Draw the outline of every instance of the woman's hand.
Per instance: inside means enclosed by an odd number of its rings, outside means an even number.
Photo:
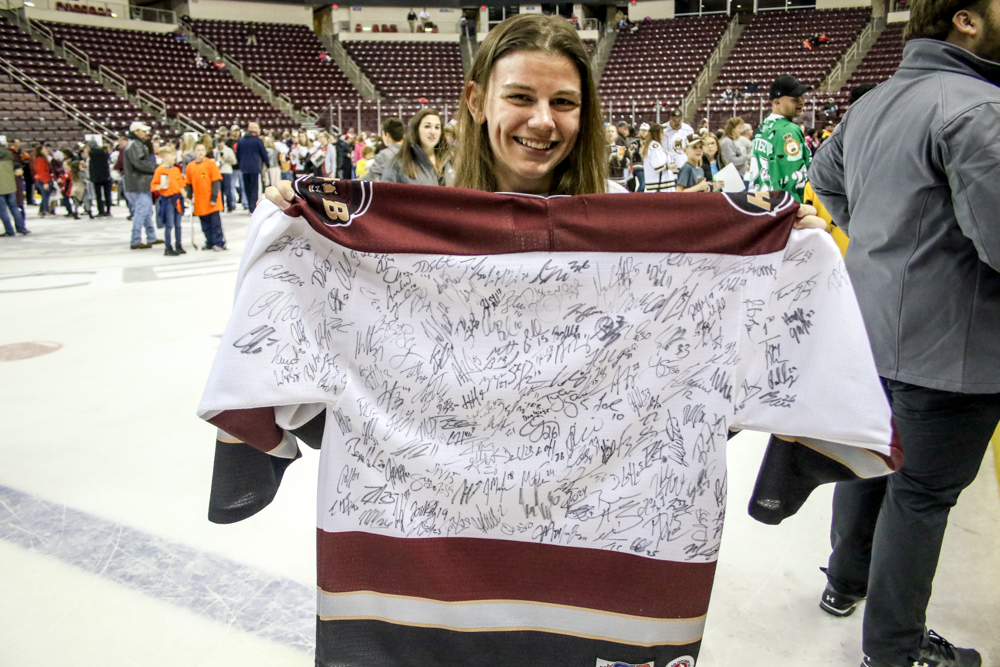
[[[817,215],[818,211],[815,207],[805,204],[800,204],[797,214],[799,218],[793,226],[796,229],[805,229],[809,228],[826,230],[827,226],[827,222]]]
[[[277,186],[268,186],[264,191],[264,197],[284,211],[290,207],[295,198],[295,194],[292,186],[292,182],[287,180],[280,180]]]

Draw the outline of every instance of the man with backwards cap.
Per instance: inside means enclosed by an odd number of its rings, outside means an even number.
[[[801,128],[792,121],[802,112],[804,93],[813,89],[791,76],[785,75],[779,77],[772,83],[769,94],[772,105],[772,112],[761,124],[753,141],[750,162],[746,177],[749,191],[762,191],[783,190],[789,192],[798,202],[802,202],[810,161],[810,152],[805,143]]]

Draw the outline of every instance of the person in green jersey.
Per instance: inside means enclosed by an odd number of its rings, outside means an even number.
[[[776,78],[770,89],[772,112],[760,125],[752,143],[752,152],[746,178],[749,191],[762,191],[783,190],[789,192],[798,202],[802,202],[810,161],[810,152],[805,143],[801,128],[792,121],[802,112],[804,93],[813,89],[791,76],[786,75]]]

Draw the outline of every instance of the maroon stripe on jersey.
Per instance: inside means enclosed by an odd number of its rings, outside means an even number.
[[[238,409],[224,411],[207,420],[214,425],[227,433],[257,449],[266,453],[281,444],[283,437],[283,431],[275,424],[275,415],[273,406],[264,408]]]
[[[342,246],[365,252],[482,255],[537,251],[580,252],[644,252],[713,253],[748,256],[778,252],[784,248],[796,217],[797,205],[784,193],[687,194],[597,195],[546,198],[533,196],[496,194],[463,189],[352,181],[327,182],[321,179],[300,179],[295,185],[300,197],[287,214],[305,216],[315,230]]]
[[[330,533],[319,529],[318,534],[319,588],[330,593],[365,591],[450,602],[480,600],[514,600],[556,604],[652,618],[694,618],[706,615],[716,564],[662,561],[635,555],[596,549],[477,538],[398,538],[359,532]]]

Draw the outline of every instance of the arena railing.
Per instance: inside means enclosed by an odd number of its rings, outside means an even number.
[[[64,57],[74,63],[78,68],[83,70],[89,76],[92,72],[91,64],[89,55],[70,42],[65,42],[62,44]]]
[[[335,126],[340,128],[351,127],[377,135],[383,118],[393,116],[401,118],[404,122],[418,110],[425,107],[431,107],[442,113],[442,121],[446,124],[455,117],[460,107],[460,102],[456,100],[447,101],[435,100],[423,103],[412,100],[391,100],[380,99],[359,101],[356,105],[334,102],[328,103],[321,111],[318,120],[332,119]]]
[[[408,21],[384,22],[346,21],[337,21],[336,23],[339,33],[386,34],[381,26],[390,26],[388,34],[411,34]],[[457,20],[447,22],[432,22],[439,29],[435,32],[445,34],[461,34],[461,24]],[[419,22],[414,34],[425,33],[434,33],[434,29],[421,29]],[[391,25],[396,27],[395,33],[391,30]]]
[[[55,0],[0,0],[0,9],[17,10],[23,8],[83,14],[88,16],[171,24],[176,23],[176,14],[170,10],[149,7],[131,6],[127,3],[103,2],[96,0],[90,0],[85,4],[80,4]]]
[[[46,87],[40,84],[33,78],[15,66],[4,58],[0,58],[0,69],[11,78],[52,106],[58,109],[93,133],[101,135],[112,144],[117,138],[117,133],[109,127],[98,121]]]
[[[693,119],[692,125],[706,117],[710,119],[710,127],[717,129],[730,117],[739,116],[746,122],[756,125],[763,121],[771,112],[771,105],[765,93],[745,94],[741,99],[721,102],[707,99],[701,108],[692,110],[692,114],[702,111],[704,112]],[[637,125],[643,122],[654,122],[662,125],[666,123],[671,111],[676,105],[665,102],[630,97],[627,101],[605,101],[602,105],[602,115],[610,122],[625,121]],[[817,115],[821,106],[815,99],[809,99],[804,106],[802,116],[815,127]],[[753,107],[748,115],[747,106]]]
[[[206,127],[186,114],[179,112],[175,116],[176,120],[189,131],[195,132],[200,135],[208,133],[208,131]]]

